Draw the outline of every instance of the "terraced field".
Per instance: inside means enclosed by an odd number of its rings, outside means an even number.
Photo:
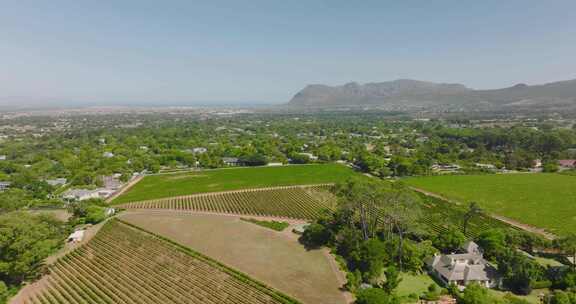
[[[162,209],[186,211],[195,211],[219,213],[247,215],[281,217],[299,219],[315,219],[323,209],[329,209],[334,208],[337,199],[329,192],[334,186],[327,184],[310,186],[291,186],[241,190],[215,193],[208,193],[136,202],[119,205],[121,208],[132,209]]]
[[[51,273],[22,292],[12,303],[52,304],[85,303],[196,303],[200,304],[219,303],[298,303],[298,302],[240,273],[196,252],[119,220],[112,220],[88,243],[64,257],[50,268]]]

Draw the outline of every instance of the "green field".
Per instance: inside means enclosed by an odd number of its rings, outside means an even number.
[[[186,195],[200,193],[278,186],[330,183],[340,182],[357,173],[342,165],[330,164],[328,165],[296,165],[276,167],[237,168],[210,170],[194,172],[173,174],[167,174],[147,176],[133,187],[113,201],[114,204]]]
[[[556,174],[504,174],[500,175],[457,175],[408,178],[403,181],[414,187],[438,194],[449,199],[465,203],[474,200],[490,213],[501,215],[523,223],[546,229],[551,232],[560,235],[576,231],[576,177],[572,176]]]

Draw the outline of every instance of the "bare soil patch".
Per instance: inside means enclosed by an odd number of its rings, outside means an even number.
[[[290,232],[291,226],[281,233],[243,221],[238,217],[229,215],[225,216],[164,211],[130,211],[119,215],[121,219],[155,233],[162,235],[215,259],[246,274],[306,303],[315,304],[328,303],[332,304],[347,303],[350,297],[340,290],[342,283],[342,276],[328,254],[322,250],[307,251],[297,240],[297,236]]]

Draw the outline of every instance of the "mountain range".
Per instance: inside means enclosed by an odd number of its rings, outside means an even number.
[[[353,82],[340,86],[330,86],[318,84],[308,85],[294,96],[288,104],[289,106],[304,107],[330,107],[353,106],[417,106],[421,107],[432,106],[469,106],[489,108],[499,107],[508,108],[576,108],[576,79],[537,85],[520,84],[507,88],[488,90],[475,90],[458,83],[438,83],[407,79],[401,79],[393,81],[361,84]]]

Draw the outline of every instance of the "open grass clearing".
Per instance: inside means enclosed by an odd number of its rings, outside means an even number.
[[[427,291],[430,285],[436,285],[438,289],[442,288],[427,274],[414,274],[402,273],[401,277],[402,279],[396,290],[398,296],[402,298],[402,303],[417,303],[410,300],[410,296],[414,293],[418,297]]]
[[[251,223],[267,228],[280,232],[284,230],[290,226],[289,222],[270,220],[272,221],[258,220],[250,218],[241,218],[241,220],[247,222]]]
[[[266,187],[298,185],[332,183],[340,182],[357,173],[345,166],[337,164],[328,164],[324,165],[295,165],[275,167],[233,168],[200,171],[183,173],[151,175],[144,178],[121,195],[112,201],[115,204],[202,193]]]
[[[51,216],[61,221],[65,222],[73,215],[66,209],[34,209],[36,210],[31,210],[27,211],[31,214],[36,215],[46,215]]]
[[[576,177],[567,175],[538,173],[540,174],[504,174],[482,175],[457,175],[408,178],[403,181],[416,188],[435,193],[452,200],[464,203],[475,201],[492,214],[501,215],[522,223],[545,229],[550,232],[560,235],[576,231]]]
[[[341,285],[336,271],[327,254],[322,250],[307,251],[298,241],[288,228],[283,232],[278,232],[243,221],[238,217],[214,215],[191,214],[171,212],[130,211],[120,215],[121,219],[150,231],[164,236],[222,262],[245,273],[258,280],[305,303],[346,303],[345,296],[339,289]]]

